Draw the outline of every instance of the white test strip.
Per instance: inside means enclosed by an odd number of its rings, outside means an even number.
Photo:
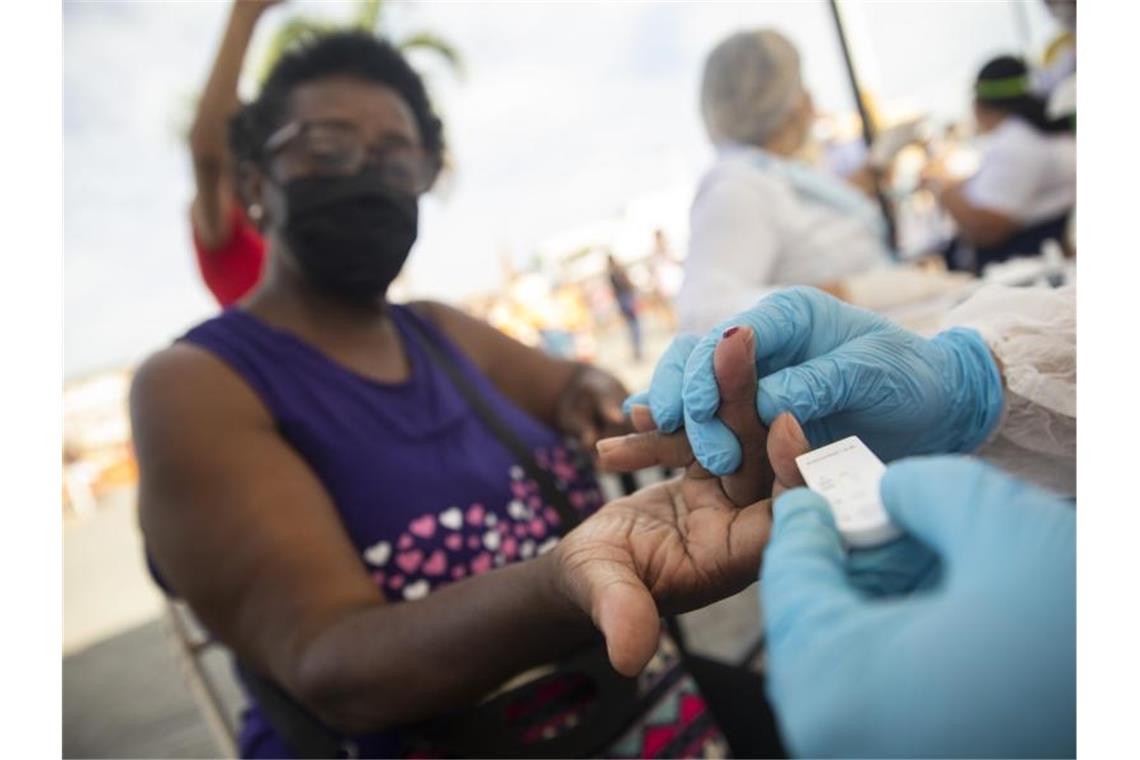
[[[838,529],[845,543],[852,548],[870,548],[890,541],[901,535],[901,531],[890,519],[880,499],[879,485],[886,468],[882,462],[857,436],[852,436],[796,457],[796,462],[808,487],[823,496],[830,506]]]

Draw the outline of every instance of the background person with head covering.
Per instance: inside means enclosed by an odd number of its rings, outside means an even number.
[[[855,185],[871,188],[869,171],[857,172],[850,183],[812,168],[795,157],[808,137],[814,114],[812,101],[802,82],[799,54],[789,40],[771,28],[737,33],[718,44],[706,61],[699,100],[706,128],[717,150],[716,162],[700,182],[691,212],[691,238],[678,305],[681,329],[700,332],[726,317],[753,305],[763,294],[778,286],[807,283],[838,293],[845,277],[889,264],[887,228],[878,207]]]
[[[989,62],[981,69],[974,87],[974,111],[981,144],[981,158],[978,171],[965,182],[953,182],[942,161],[934,161],[925,171],[924,180],[956,223],[961,238],[946,255],[951,268],[981,271],[986,264],[1005,260],[1016,255],[1037,255],[1046,239],[1063,241],[1066,223],[1076,201],[1076,146],[1067,120],[1053,121],[1047,116],[1045,102],[1032,92],[1031,76],[1023,60],[1004,55]]]

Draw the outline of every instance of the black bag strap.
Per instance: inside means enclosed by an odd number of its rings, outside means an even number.
[[[527,446],[510,426],[495,412],[482,394],[474,386],[455,361],[416,320],[409,320],[422,339],[421,344],[434,364],[446,374],[456,389],[484,424],[517,460],[526,473],[538,484],[544,501],[554,507],[568,531],[581,523],[581,517],[573,508],[550,472],[540,467]],[[579,371],[586,370],[584,364]]]
[[[539,466],[528,448],[509,425],[504,422],[460,369],[454,360],[416,320],[408,320],[422,340],[421,344],[434,364],[444,371],[455,387],[483,422],[507,449],[515,456],[528,475],[537,482],[545,502],[554,507],[569,531],[581,523],[581,516],[571,507],[565,494],[548,471]],[[684,632],[676,616],[666,616],[665,621],[666,627],[674,639],[683,659],[689,655]],[[581,365],[579,372],[588,368]]]
[[[571,507],[565,494],[548,471],[539,466],[528,448],[511,428],[503,421],[460,369],[456,363],[421,325],[412,319],[415,329],[422,339],[422,344],[429,357],[449,378],[459,392],[483,422],[509,451],[515,456],[528,475],[537,482],[545,502],[554,507],[569,531],[581,523],[581,516]],[[665,619],[666,628],[672,636],[683,658],[688,656],[685,635],[676,617],[668,615]],[[578,371],[584,371],[587,367],[583,364]]]
[[[339,739],[335,733],[321,722],[311,713],[270,680],[249,669],[235,655],[235,663],[241,680],[257,702],[270,725],[282,738],[286,746],[299,758],[353,758],[358,756],[355,745],[351,742]]]

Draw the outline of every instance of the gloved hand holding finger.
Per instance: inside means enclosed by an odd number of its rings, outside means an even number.
[[[756,388],[753,335],[749,327],[728,331],[716,348],[714,359],[716,380],[724,399],[718,413],[718,421],[740,444],[745,454],[738,468],[722,478],[722,486],[732,502],[740,507],[775,492],[775,477],[768,456],[768,446],[775,446],[783,460],[780,466],[787,472],[794,473],[793,485],[799,482],[793,458],[806,450],[806,441],[794,420],[784,420],[775,439],[771,439],[758,417],[754,403]],[[638,433],[599,442],[599,462],[606,470],[627,471],[658,465],[670,467],[688,467],[695,461],[685,431],[669,434],[656,430],[652,414],[640,404],[629,407],[634,426]],[[709,477],[701,467],[689,473],[691,477]]]
[[[676,432],[683,423],[683,412],[681,403],[684,368],[689,355],[698,340],[698,336],[683,334],[673,340],[654,369],[648,394],[648,401],[653,418],[661,431],[668,433]]]
[[[763,423],[770,424],[783,412],[793,413],[811,444],[819,446],[849,435],[857,435],[881,458],[888,461],[910,454],[969,452],[983,443],[1002,417],[1003,383],[996,362],[979,333],[955,328],[929,340],[909,332],[871,312],[844,304],[817,289],[798,287],[769,295],[752,309],[725,323],[753,327],[756,343],[755,354],[760,380],[756,403]],[[712,360],[719,335],[709,334],[690,349],[684,371],[681,404],[686,431],[697,459],[710,471],[722,475],[735,470],[740,463],[740,444],[715,415],[721,401]],[[661,396],[676,388],[673,381],[661,384]]]

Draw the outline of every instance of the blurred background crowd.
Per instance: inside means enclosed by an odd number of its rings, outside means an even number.
[[[983,282],[1056,285],[1075,280],[1076,2],[759,3],[477,4],[351,0],[322,2],[245,0],[237,3],[65,2],[65,365],[62,499],[65,522],[64,654],[73,656],[73,675],[100,670],[85,654],[153,623],[163,606],[145,573],[133,509],[138,478],[125,399],[141,358],[251,292],[261,278],[266,246],[228,154],[226,122],[240,102],[251,100],[282,53],[317,32],[358,27],[393,42],[425,80],[447,142],[437,181],[420,202],[419,241],[387,295],[396,303],[428,298],[444,301],[550,356],[601,366],[633,390],[644,386],[660,352],[677,331],[703,331],[779,287],[808,283],[923,332]],[[65,753],[133,752],[82,721],[78,700],[94,698],[90,683],[73,680],[70,737],[65,664]]]

